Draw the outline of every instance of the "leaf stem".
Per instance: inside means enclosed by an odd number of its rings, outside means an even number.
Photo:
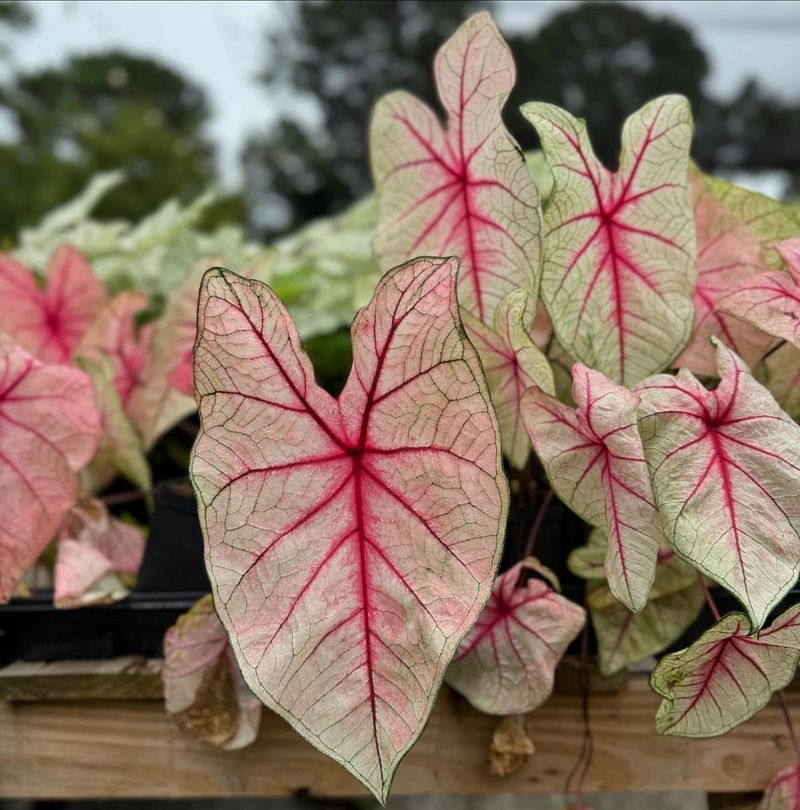
[[[104,505],[109,506],[117,505],[134,501],[145,498],[152,494],[154,490],[130,490],[121,492],[109,494],[98,498]]]
[[[584,626],[581,641],[581,704],[583,731],[581,746],[577,759],[567,778],[565,785],[565,793],[576,796],[580,795],[593,758],[593,737],[591,729],[589,710],[589,638],[588,627]],[[573,788],[573,780],[577,775],[577,779]]]
[[[720,622],[721,616],[719,610],[712,596],[705,577],[701,574],[698,574],[704,593],[706,601],[716,622]]]
[[[786,340],[781,340],[777,344],[770,349],[763,357],[761,362],[764,362],[786,344]]]
[[[532,555],[538,533],[541,528],[546,513],[554,497],[554,491],[549,488],[541,501],[533,521],[529,535],[523,553],[522,560]]]

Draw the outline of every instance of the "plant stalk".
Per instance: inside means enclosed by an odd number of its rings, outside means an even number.
[[[524,559],[532,555],[535,545],[537,536],[545,517],[545,515],[554,497],[554,490],[548,489],[541,502],[535,515],[522,557]]]

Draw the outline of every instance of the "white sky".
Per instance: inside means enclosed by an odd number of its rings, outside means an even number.
[[[282,109],[299,107],[293,98],[269,98],[254,78],[265,60],[263,32],[267,27],[280,30],[291,13],[292,0],[206,2],[171,0],[124,2],[117,0],[38,0],[30,4],[37,20],[33,30],[12,37],[13,66],[28,69],[57,65],[69,55],[116,47],[157,58],[175,67],[206,89],[214,113],[209,133],[219,148],[220,163],[226,183],[235,184],[239,179],[238,154],[248,133],[266,127]],[[744,2],[707,0],[641,0],[633,4],[651,13],[673,15],[691,26],[711,61],[710,89],[725,96],[734,92],[746,76],[753,76],[774,94],[787,98],[800,98],[800,0]],[[508,30],[534,29],[558,9],[572,5],[571,0],[502,0],[497,22]],[[307,107],[298,111],[310,115]]]

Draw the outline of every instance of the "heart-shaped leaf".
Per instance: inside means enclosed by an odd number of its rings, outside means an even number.
[[[444,132],[434,111],[406,92],[393,92],[378,102],[372,119],[370,141],[372,167],[379,198],[379,222],[375,242],[376,254],[383,270],[418,255],[458,255],[461,260],[459,299],[462,306],[487,325],[492,325],[494,311],[506,294],[520,287],[531,293],[535,304],[539,277],[541,224],[537,191],[520,149],[505,128],[500,114],[516,79],[512,54],[488,13],[483,12],[468,19],[439,51],[434,64],[438,93],[448,119]]]
[[[0,525],[0,602],[8,601],[21,577],[53,538],[64,513],[75,501],[78,491],[78,472],[93,456],[100,434],[100,422],[93,398],[91,382],[83,372],[68,367],[44,365],[17,346],[0,342],[0,469],[2,473],[0,492],[0,513],[4,516]]]
[[[522,396],[529,387],[538,386],[549,394],[555,395],[553,375],[547,359],[534,343],[524,324],[528,293],[520,289],[508,294],[495,311],[493,330],[467,311],[461,313],[468,336],[477,350],[485,371],[500,429],[503,451],[511,465],[520,469],[526,464],[530,451],[530,441],[523,423],[521,405]]]
[[[524,585],[517,587],[524,570],[530,567],[525,559],[497,577],[491,597],[477,622],[464,639],[447,672],[447,682],[482,712],[503,715],[529,712],[543,703],[551,694],[556,667],[566,649],[583,627],[586,613],[580,606],[558,594],[543,580],[531,578]]]
[[[101,501],[91,500],[76,504],[66,516],[60,534],[55,568],[54,601],[57,608],[72,608],[118,601],[126,597],[128,592],[119,575],[131,577],[138,574],[144,551],[144,537],[140,530],[111,516]]]
[[[283,305],[266,285],[218,269],[205,274],[200,297],[194,373],[202,426],[192,457],[191,470],[206,539],[206,558],[216,603],[246,681],[257,695],[319,749],[336,759],[385,802],[396,765],[422,731],[449,660],[490,594],[505,527],[508,489],[502,470],[498,430],[476,351],[464,339],[455,298],[455,259],[416,259],[387,273],[352,325],[354,367],[338,401],[317,386],[296,330]]]
[[[732,613],[725,616],[687,649],[663,657],[651,675],[651,687],[664,698],[656,716],[656,729],[659,733],[691,737],[707,737],[722,734],[748,719],[766,705],[774,691],[784,688],[794,676],[800,654],[800,604],[786,611],[757,637],[750,635],[752,630],[748,617],[741,613]]]
[[[698,277],[694,292],[695,320],[691,341],[674,363],[679,367],[686,367],[698,374],[714,376],[716,368],[714,349],[709,339],[712,335],[720,338],[751,366],[765,355],[772,341],[764,332],[716,309],[719,302],[737,283],[754,276],[768,268],[763,256],[761,241],[745,223],[716,198],[700,173],[695,168],[690,174],[690,189],[692,194],[697,242],[697,263]]]
[[[640,431],[656,500],[669,544],[685,559],[731,591],[745,605],[756,629],[796,582],[800,566],[800,429],[781,409],[766,389],[757,383],[741,360],[730,350],[717,341],[717,363],[721,383],[710,392],[688,372],[655,376],[636,388],[641,398]]]
[[[51,363],[67,363],[71,358],[74,350],[91,323],[107,301],[107,292],[82,255],[69,246],[61,246],[53,256],[46,270],[46,286],[40,290],[33,274],[24,266],[8,255],[0,255],[0,299],[3,303],[0,313],[0,330],[4,330],[23,348],[44,362]]]
[[[787,272],[765,272],[742,281],[719,302],[720,309],[771,335],[800,347],[800,237],[778,244],[777,250],[785,262]]]
[[[796,810],[800,805],[800,761],[777,773],[767,786],[762,800],[758,806],[758,810]]]
[[[149,304],[146,295],[133,291],[126,291],[118,295],[99,313],[85,333],[76,349],[76,355],[93,360],[106,356],[112,360],[114,373],[113,383],[122,404],[126,405],[134,392],[143,382],[148,359],[151,328],[137,329],[135,317]]]
[[[570,408],[539,389],[531,388],[523,398],[523,417],[534,448],[544,466],[551,484],[560,499],[591,525],[602,528],[609,538],[605,569],[611,589],[619,600],[636,612],[643,607],[654,576],[658,548],[663,536],[658,515],[654,505],[637,425],[638,398],[624,387],[611,382],[599,373],[577,363],[573,368],[573,396],[577,408]]]
[[[244,682],[232,654],[227,634],[214,609],[212,598],[208,595],[202,598],[167,631],[164,638],[164,667],[163,674],[165,708],[181,729],[206,742],[230,750],[243,748],[255,741],[260,725],[262,710],[261,704]]]
[[[692,123],[688,103],[680,96],[664,96],[649,103],[624,122],[619,172],[611,173],[595,158],[584,123],[556,106],[539,102],[525,104],[521,111],[537,131],[554,178],[554,188],[544,212],[545,231],[541,294],[553,321],[559,341],[573,357],[618,382],[632,384],[668,366],[688,339],[693,316],[692,291],[696,275],[694,223],[687,182]]]

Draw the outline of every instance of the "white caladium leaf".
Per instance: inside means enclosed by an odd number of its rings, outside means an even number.
[[[495,311],[493,329],[465,310],[461,313],[468,336],[477,350],[487,377],[492,400],[499,424],[503,450],[511,465],[521,469],[527,461],[530,451],[530,441],[523,423],[521,406],[522,396],[529,387],[537,386],[551,395],[555,395],[553,376],[548,360],[533,341],[524,324],[528,293],[520,289],[508,294]]]
[[[72,608],[95,604],[103,604],[121,600],[127,596],[129,590],[119,576],[136,577],[140,568],[144,550],[144,536],[140,530],[111,516],[101,501],[91,500],[77,503],[65,517],[59,540],[55,567],[54,600],[56,608]]]
[[[757,629],[794,584],[800,570],[800,428],[783,412],[768,391],[755,380],[740,359],[721,343],[717,343],[717,363],[721,383],[711,392],[684,370],[676,376],[657,375],[636,388],[641,398],[640,430],[654,493],[668,541],[681,556],[732,592],[745,606]]]
[[[504,534],[508,498],[497,426],[477,353],[463,336],[455,294],[455,259],[415,259],[386,274],[352,326],[354,367],[338,401],[318,386],[294,325],[282,304],[266,285],[220,270],[208,271],[201,288],[194,374],[202,427],[193,452],[191,470],[206,540],[206,559],[216,604],[244,676],[256,695],[321,750],[337,760],[385,802],[395,768],[422,731],[449,660],[489,597]]]
[[[782,613],[769,628],[754,637],[748,617],[741,613],[732,613],[725,616],[687,649],[663,657],[651,675],[651,687],[664,698],[656,716],[656,729],[659,733],[691,737],[706,737],[722,734],[748,719],[766,705],[774,691],[784,688],[794,676],[800,654],[800,604]]]
[[[709,339],[712,335],[721,339],[751,366],[766,354],[772,341],[764,332],[717,309],[720,300],[738,283],[758,275],[768,267],[763,255],[761,240],[738,216],[717,199],[699,172],[694,168],[690,174],[690,189],[692,195],[697,243],[697,263],[698,277],[694,292],[695,320],[693,333],[687,346],[675,362],[675,366],[688,368],[698,374],[713,376],[716,370],[714,349]]]
[[[261,704],[244,682],[234,659],[225,629],[216,614],[211,595],[201,599],[168,630],[164,638],[165,661],[163,673],[165,708],[181,729],[204,741],[228,750],[242,749],[252,743],[258,735],[262,711]]]
[[[512,54],[488,13],[482,12],[468,19],[437,53],[434,67],[439,96],[447,116],[447,129],[443,130],[434,111],[405,91],[391,93],[378,102],[371,122],[370,141],[372,168],[379,199],[379,222],[375,242],[376,254],[383,270],[418,255],[458,255],[461,261],[459,300],[462,307],[490,326],[496,308],[506,294],[520,287],[532,293],[532,304],[538,291],[541,225],[537,190],[519,148],[502,123],[501,112],[516,79]]]
[[[766,787],[762,800],[758,806],[758,810],[798,810],[800,806],[800,761],[778,772]]]
[[[619,172],[611,173],[595,158],[584,123],[554,105],[533,102],[522,106],[523,115],[535,127],[554,178],[554,188],[544,212],[544,253],[541,294],[553,321],[558,339],[571,356],[618,382],[630,385],[668,366],[688,339],[693,317],[692,292],[696,274],[694,224],[687,182],[692,124],[688,102],[680,96],[665,96],[650,102],[624,122]]]
[[[18,346],[0,340],[0,507],[0,602],[5,602],[12,596],[19,581],[54,536],[64,513],[75,501],[78,493],[78,472],[93,456],[100,434],[100,420],[93,398],[91,382],[83,372],[63,366],[44,365]]]
[[[551,694],[556,666],[572,640],[577,636],[585,623],[585,612],[581,607],[557,593],[544,581],[532,578],[518,588],[521,575],[530,566],[528,560],[524,560],[497,577],[491,597],[478,621],[465,637],[447,672],[447,682],[482,712],[503,715],[529,712],[543,703]]]
[[[800,349],[800,237],[778,244],[776,248],[786,264],[786,272],[777,271],[761,273],[745,280],[734,287],[718,304],[719,309],[736,317],[768,334],[793,344]]]
[[[636,612],[643,607],[654,576],[658,548],[663,536],[658,515],[655,509],[637,425],[638,398],[625,388],[610,381],[598,372],[577,364],[573,367],[573,396],[577,407],[570,408],[539,389],[531,388],[523,398],[523,416],[531,441],[559,498],[591,525],[601,528],[609,538],[605,569],[610,586],[617,598]]]

